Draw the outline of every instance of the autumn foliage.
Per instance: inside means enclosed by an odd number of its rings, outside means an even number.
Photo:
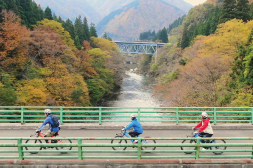
[[[229,82],[231,79],[230,75],[232,71],[231,67],[234,63],[234,59],[238,54],[239,47],[247,42],[253,26],[253,20],[245,23],[241,20],[235,19],[219,25],[219,26],[215,34],[207,36],[197,36],[194,41],[193,45],[187,48],[183,51],[182,56],[187,57],[187,63],[183,66],[178,64],[173,66],[179,71],[179,75],[175,78],[165,83],[161,81],[161,85],[157,86],[157,92],[164,96],[161,97],[168,105],[179,106],[220,106],[225,96],[230,92],[228,89]]]
[[[93,104],[100,100],[114,88],[115,82],[115,68],[121,65],[114,61],[119,60],[115,45],[107,40],[97,38],[93,39],[93,43],[100,48],[92,48],[87,40],[83,42],[83,49],[79,50],[75,47],[74,42],[71,38],[70,34],[62,27],[61,23],[51,20],[45,19],[37,23],[31,31],[20,24],[20,19],[12,12],[3,11],[3,22],[0,23],[0,88],[1,92],[0,99],[1,105],[45,106],[43,105],[60,106],[88,106]],[[94,96],[94,90],[103,90],[103,92],[99,93],[99,97]]]

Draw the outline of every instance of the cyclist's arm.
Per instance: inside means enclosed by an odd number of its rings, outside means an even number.
[[[196,129],[202,126],[202,121],[199,121],[201,122],[194,127]]]
[[[132,128],[133,127],[133,123],[131,123],[125,127],[125,130],[128,130]]]
[[[49,118],[46,118],[42,125],[38,128],[38,131],[42,130],[46,125],[48,122],[49,124]]]

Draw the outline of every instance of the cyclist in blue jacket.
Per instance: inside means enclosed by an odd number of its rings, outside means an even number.
[[[130,116],[132,121],[131,122],[131,123],[124,128],[122,129],[124,130],[128,130],[132,128],[133,126],[133,131],[129,132],[129,135],[132,137],[136,137],[141,134],[143,133],[143,129],[140,123],[137,119],[135,114],[131,114],[131,116]],[[137,143],[138,142],[137,140],[133,143]]]
[[[50,127],[48,131],[47,131],[45,136],[43,137],[51,137],[55,135],[60,129],[60,126],[56,127],[54,126],[54,122],[52,118],[54,116],[51,114],[51,110],[50,109],[46,109],[45,108],[44,113],[46,117],[45,121],[43,123],[38,129],[37,131],[36,129],[36,133],[40,132],[43,128],[44,127],[48,124],[49,124],[49,128]]]

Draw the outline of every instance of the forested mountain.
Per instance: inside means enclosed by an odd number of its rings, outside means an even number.
[[[132,2],[136,0],[124,0],[126,1],[118,0],[85,0],[103,17],[104,17],[108,15],[112,12],[121,8],[126,5],[130,4]],[[163,1],[168,3],[182,10],[187,13],[193,6],[192,5],[188,3],[183,0],[163,0]]]
[[[104,18],[97,26],[98,34],[102,34],[103,32],[107,32],[112,39],[123,40],[127,40],[138,39],[140,32],[151,30],[157,30],[162,27],[168,27],[170,23],[171,23],[179,17],[185,14],[183,11],[161,0],[137,0],[123,8],[113,12],[109,15]]]
[[[142,70],[149,68],[149,74],[155,77],[159,83],[156,88],[156,95],[159,95],[164,102],[165,106],[185,106],[189,107],[196,106],[207,106],[211,107],[222,106],[228,106],[251,107],[253,98],[253,66],[252,49],[253,15],[252,4],[247,0],[234,0],[214,1],[208,0],[208,3],[197,6],[189,11],[181,25],[179,25],[169,32],[169,41],[174,43],[166,46],[158,52],[158,60],[150,59],[150,57],[142,57]]]
[[[69,20],[64,21],[59,17],[53,17],[51,10],[48,6],[44,11],[31,0],[0,0],[0,98],[0,106],[63,106],[93,106],[112,91],[116,87],[120,85],[122,70],[122,57],[118,54],[117,45],[108,40],[96,37],[96,30],[94,26],[86,29],[87,23],[86,19],[77,18],[74,24]]]

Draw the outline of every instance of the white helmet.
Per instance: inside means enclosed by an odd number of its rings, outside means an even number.
[[[135,114],[131,114],[130,116],[133,121],[136,117],[136,115]]]
[[[49,109],[45,109],[44,112],[46,114],[51,114],[51,110]]]
[[[208,116],[207,112],[202,112],[202,118],[204,119],[208,118]]]

